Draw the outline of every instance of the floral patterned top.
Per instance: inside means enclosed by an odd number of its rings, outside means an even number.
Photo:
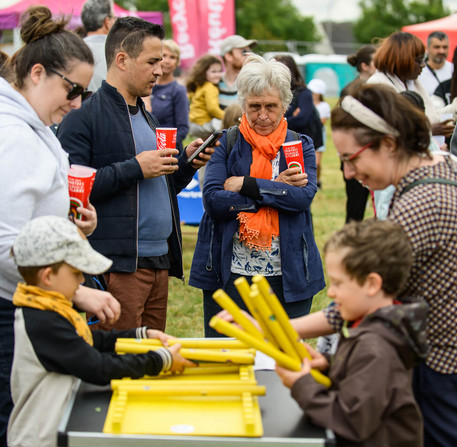
[[[254,276],[259,274],[265,276],[281,276],[280,237],[272,239],[271,250],[267,251],[262,251],[248,248],[245,244],[240,241],[239,236],[239,231],[236,231],[233,238],[233,250],[232,257],[231,272],[237,274],[247,276]],[[272,181],[279,175],[279,165],[280,151],[272,161]]]

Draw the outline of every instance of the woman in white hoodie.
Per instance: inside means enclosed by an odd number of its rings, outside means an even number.
[[[22,280],[9,253],[15,238],[23,226],[34,217],[46,215],[68,216],[69,204],[67,173],[69,166],[67,155],[48,126],[60,123],[64,115],[72,109],[81,107],[82,98],[88,95],[86,88],[93,74],[93,57],[90,50],[80,37],[65,29],[68,20],[53,20],[48,8],[40,6],[29,9],[24,18],[20,34],[25,44],[15,55],[12,62],[14,81],[10,84],[0,77],[0,288],[0,445],[5,445],[6,426],[12,405],[9,389],[10,374],[14,345],[14,307],[11,301],[17,283]],[[82,287],[77,292],[76,303],[79,308],[96,314],[102,320],[116,320],[120,310],[118,302],[108,293]],[[85,221],[75,221],[79,228],[87,234],[93,231],[96,225],[96,210],[91,206],[81,211]]]

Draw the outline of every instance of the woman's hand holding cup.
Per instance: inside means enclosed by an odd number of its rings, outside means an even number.
[[[302,187],[307,185],[308,181],[308,175],[305,173],[301,173],[301,167],[293,167],[287,169],[279,174],[275,181],[284,183],[288,184],[292,186]]]

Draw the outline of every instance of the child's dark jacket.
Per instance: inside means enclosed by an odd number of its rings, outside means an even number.
[[[339,446],[400,447],[422,447],[422,419],[411,388],[412,367],[425,358],[427,353],[425,326],[425,319],[427,311],[426,302],[417,303],[385,307],[364,318],[358,327],[349,330],[345,335],[343,330],[337,351],[330,365],[329,375],[333,384],[329,390],[320,385],[308,374],[297,381],[292,388],[292,395],[314,423],[333,430],[337,437]]]
[[[15,349],[11,380],[12,397],[15,405],[9,421],[8,434],[8,447],[55,447],[57,440],[57,427],[72,391],[79,385],[79,379],[95,384],[104,385],[109,383],[111,379],[120,379],[124,377],[138,378],[147,375],[157,375],[162,370],[163,362],[161,356],[154,352],[135,355],[131,354],[119,355],[114,353],[115,341],[120,337],[132,338],[133,337],[144,338],[146,334],[145,328],[120,331],[93,331],[94,346],[90,346],[82,337],[77,334],[74,326],[67,319],[55,312],[25,307],[17,307],[15,314]]]

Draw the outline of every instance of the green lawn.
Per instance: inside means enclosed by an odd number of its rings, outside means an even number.
[[[322,189],[318,191],[313,202],[312,209],[315,237],[320,251],[330,235],[344,224],[345,218],[345,204],[346,200],[343,180],[339,161],[331,137],[329,127],[327,127],[327,149],[322,160],[322,170],[321,175]],[[203,318],[202,291],[187,285],[183,286],[182,282],[174,278],[170,280],[169,306],[166,332],[177,337],[203,337]],[[183,234],[184,266],[186,281],[188,280],[190,267],[197,237],[198,228],[184,225],[182,229]],[[329,304],[325,289],[314,297],[313,311],[319,310]],[[372,215],[371,204],[366,216]],[[330,101],[332,106],[336,101]]]

